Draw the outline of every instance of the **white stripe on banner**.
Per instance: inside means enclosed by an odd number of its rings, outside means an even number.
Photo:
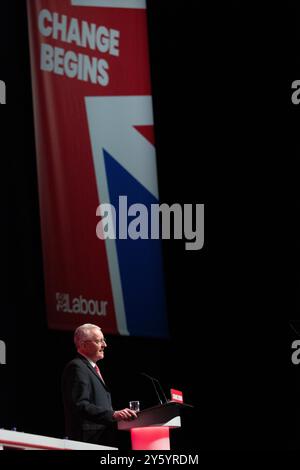
[[[155,147],[149,141],[143,137],[134,129],[133,125],[153,125],[152,96],[115,96],[101,97],[85,97],[86,106],[89,119],[89,127],[92,140],[97,141],[97,155],[102,147],[111,154],[118,162],[123,167],[158,200],[158,188]],[[91,132],[92,124],[96,128]],[[115,137],[116,129],[118,134],[118,138]],[[110,202],[105,200],[100,200],[100,202]],[[102,172],[95,175],[102,175]]]
[[[75,6],[96,7],[122,8],[139,9],[146,9],[146,0],[71,0],[71,4]]]
[[[85,97],[88,121],[99,200],[102,203],[110,203],[109,191],[103,154],[103,150],[109,152],[118,163],[124,168],[158,200],[158,190],[155,148],[134,129],[133,124],[146,125],[153,125],[152,96],[117,96],[97,97]],[[110,274],[118,329],[121,335],[129,335],[128,331],[126,317],[120,272],[117,253],[116,240],[107,238],[105,241]],[[118,133],[118,139],[115,138],[116,128]]]
[[[100,98],[85,97],[85,102],[87,114],[93,157],[98,194],[100,203],[110,203],[109,191],[106,174],[105,164],[103,156],[103,142],[101,142],[101,137],[99,137],[98,126],[99,123],[97,113],[98,110],[95,101]],[[108,263],[115,311],[118,331],[122,335],[129,335],[127,324],[122,287],[116,244],[116,240],[106,238],[105,243]]]

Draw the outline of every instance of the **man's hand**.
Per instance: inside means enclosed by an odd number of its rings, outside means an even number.
[[[124,408],[126,409],[119,410],[114,412],[113,417],[116,421],[120,421],[124,420],[125,421],[132,420],[137,418],[137,415],[135,411],[128,408]]]

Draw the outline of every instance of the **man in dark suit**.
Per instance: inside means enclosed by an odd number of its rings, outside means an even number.
[[[104,381],[96,363],[100,360],[104,358],[104,351],[107,345],[100,327],[92,324],[84,324],[77,328],[74,334],[74,341],[77,349],[78,355],[75,359],[68,363],[64,370],[62,378],[62,388],[65,417],[66,435],[71,439],[97,444],[109,445],[116,446],[115,439],[116,422],[122,420],[128,420],[137,418],[136,412],[127,408],[115,412],[112,407],[111,396],[108,388]]]

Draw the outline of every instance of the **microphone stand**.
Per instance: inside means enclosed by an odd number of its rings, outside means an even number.
[[[162,401],[159,393],[157,388],[155,384],[156,381],[158,384],[164,398],[166,404],[167,402],[167,400],[164,392],[161,385],[158,380],[145,373],[141,372],[143,373],[140,374],[146,377],[151,380],[152,383],[154,387],[156,394],[161,405],[163,405],[163,401]]]

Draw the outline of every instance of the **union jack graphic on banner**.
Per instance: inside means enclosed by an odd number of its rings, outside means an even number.
[[[72,329],[85,322],[98,323],[107,334],[167,337],[168,333],[166,315],[161,245],[160,240],[130,239],[113,239],[99,240],[96,236],[96,209],[100,203],[108,203],[117,208],[119,197],[126,194],[128,204],[141,203],[148,207],[158,201],[156,161],[153,132],[153,119],[148,50],[146,6],[145,0],[28,0],[28,9],[40,206],[47,311],[49,327],[57,329]]]

